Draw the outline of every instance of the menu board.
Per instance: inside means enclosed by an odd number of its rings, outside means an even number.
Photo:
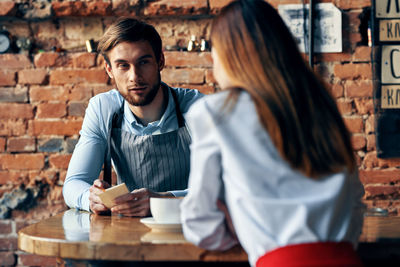
[[[373,0],[371,22],[373,34],[373,40],[372,57],[375,105],[376,131],[377,155],[381,158],[387,158],[400,157],[400,61],[400,0]]]

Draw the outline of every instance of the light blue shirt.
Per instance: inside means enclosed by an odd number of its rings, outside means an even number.
[[[124,118],[121,125],[121,129],[137,135],[152,135],[165,133],[179,129],[178,121],[176,116],[175,105],[171,92],[168,89],[168,104],[165,111],[160,120],[152,122],[145,126],[139,123],[129,108],[128,104],[117,90],[114,89],[107,92],[99,94],[90,99],[80,133],[80,138],[76,146],[70,161],[65,182],[64,181],[63,192],[64,200],[69,207],[81,209],[89,211],[89,189],[95,179],[99,176],[104,160],[104,156],[107,146],[107,137],[111,126],[110,123],[113,115],[124,105]],[[176,92],[180,110],[184,117],[190,106],[198,99],[203,96],[199,91],[195,90],[179,88],[172,88]],[[186,194],[186,190],[172,191],[170,192],[178,197]]]
[[[249,257],[250,264],[254,266],[258,258],[273,249],[291,244],[324,241],[349,241],[356,245],[362,228],[364,206],[361,201],[364,191],[357,175],[350,175],[345,172],[329,175],[316,179],[312,179],[293,169],[280,155],[273,144],[268,134],[260,123],[253,102],[247,93],[241,93],[234,109],[225,116],[221,109],[227,95],[227,91],[201,98],[190,108],[186,121],[192,133],[191,156],[191,169],[189,181],[188,192],[181,205],[183,231],[186,239],[203,248],[213,250],[226,250],[237,243],[227,231],[224,221],[224,214],[216,207],[217,199],[224,199],[232,219],[239,241]]]

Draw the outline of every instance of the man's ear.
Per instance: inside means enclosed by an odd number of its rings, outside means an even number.
[[[107,73],[112,80],[114,78],[112,72],[112,70],[111,66],[106,62],[108,61],[104,61],[104,67]]]
[[[163,69],[165,65],[165,58],[163,52],[161,52],[160,57],[159,64],[158,62],[159,70],[159,71],[163,70]]]

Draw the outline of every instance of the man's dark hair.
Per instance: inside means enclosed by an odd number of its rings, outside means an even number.
[[[160,36],[156,30],[153,26],[146,23],[133,18],[120,18],[109,27],[99,42],[97,51],[102,54],[107,63],[111,66],[107,53],[118,44],[122,42],[148,41],[152,48],[156,58],[157,62],[159,62],[161,56],[162,50],[162,41]]]

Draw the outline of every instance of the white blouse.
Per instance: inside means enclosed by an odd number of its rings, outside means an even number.
[[[236,244],[228,232],[224,222],[224,215],[216,206],[217,199],[224,199],[232,219],[240,243],[248,254],[250,264],[254,266],[259,257],[276,248],[291,244],[321,241],[351,241],[355,247],[362,229],[364,205],[361,201],[364,191],[357,175],[350,175],[346,172],[330,175],[317,179],[312,179],[291,168],[287,162],[283,160],[274,146],[269,136],[260,123],[253,103],[248,93],[242,92],[234,109],[229,112],[221,110],[228,92],[222,92],[199,99],[190,109],[186,120],[192,134],[191,157],[191,171],[189,181],[189,192],[181,204],[183,229],[186,239],[203,248],[213,250],[225,250]]]

